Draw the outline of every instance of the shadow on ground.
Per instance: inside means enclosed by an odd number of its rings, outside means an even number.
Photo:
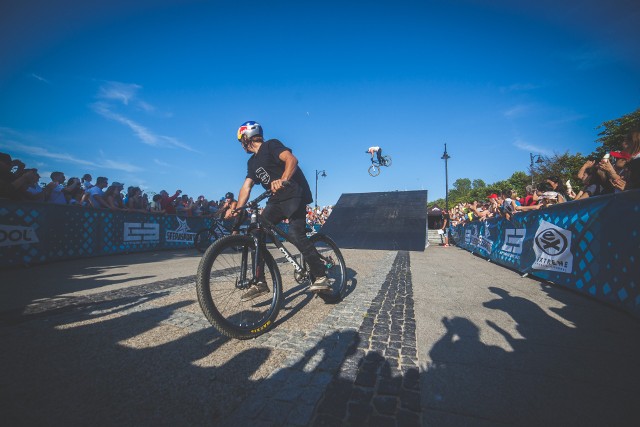
[[[488,288],[496,297],[482,304],[487,308],[504,312],[515,321],[515,334],[487,319],[486,325],[477,325],[463,317],[441,318],[447,332],[434,344],[429,353],[431,363],[422,382],[427,404],[425,422],[430,425],[454,426],[461,425],[552,425],[575,426],[602,425],[635,425],[637,404],[640,399],[640,376],[637,365],[640,348],[640,328],[637,321],[624,314],[553,286],[538,284],[550,298],[565,303],[562,308],[545,310],[528,299],[511,295],[507,290],[497,287]],[[487,326],[500,334],[508,346],[485,345],[480,339],[480,329]]]

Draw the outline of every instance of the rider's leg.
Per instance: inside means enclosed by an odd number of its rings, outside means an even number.
[[[382,150],[380,147],[377,152],[377,158],[379,164],[380,162],[381,166],[384,162],[382,158]]]
[[[316,279],[325,276],[325,266],[318,253],[315,247],[307,237],[306,234],[306,223],[305,221],[306,209],[303,203],[289,218],[289,231],[288,236],[300,251],[309,265],[312,274]]]
[[[270,291],[265,278],[265,263],[263,253],[267,249],[265,245],[257,250],[258,255],[255,278],[255,282],[241,297],[241,301],[249,301],[255,298],[269,293]],[[262,215],[267,219],[275,224],[276,224],[285,218],[275,204],[267,204]],[[265,233],[261,230],[254,230],[253,233]],[[261,236],[261,239],[264,243],[264,236]]]

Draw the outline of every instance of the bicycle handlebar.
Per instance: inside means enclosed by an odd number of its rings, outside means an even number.
[[[267,190],[253,200],[245,204],[245,206],[239,207],[233,210],[235,211],[233,212],[238,212],[247,208],[254,208],[263,200],[273,195],[273,192],[271,190]],[[283,187],[287,187],[290,185],[290,181],[282,181],[282,185]]]

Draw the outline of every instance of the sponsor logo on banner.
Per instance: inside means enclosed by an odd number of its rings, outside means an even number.
[[[505,229],[505,236],[503,245],[498,249],[499,255],[503,257],[507,261],[515,263],[519,263],[523,249],[523,245],[526,233],[526,229]]]
[[[573,255],[570,250],[571,246],[571,232],[546,221],[542,220],[535,235],[533,248],[536,256],[536,259],[532,266],[534,269],[555,271],[565,273],[569,273],[572,271]]]
[[[480,236],[480,241],[478,246],[489,254],[491,254],[492,251],[493,241],[489,239],[484,236]]]
[[[38,243],[39,241],[35,231],[32,227],[15,226],[5,225],[0,225],[0,246],[8,246],[28,244]]]
[[[197,233],[193,233],[188,226],[186,218],[183,220],[177,217],[178,224],[178,228],[175,230],[171,230],[167,231],[165,236],[166,242],[171,243],[193,243],[194,238]]]
[[[130,223],[124,222],[124,242],[149,243],[155,243],[159,242],[159,224],[155,223]]]
[[[479,234],[479,227],[474,225],[471,228],[470,241],[470,245],[477,247],[479,246],[481,238]]]
[[[469,228],[468,228],[464,230],[465,234],[465,244],[468,245],[470,244],[471,240],[471,236],[472,230]]]

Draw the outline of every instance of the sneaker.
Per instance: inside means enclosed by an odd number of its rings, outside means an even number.
[[[313,292],[329,292],[331,291],[331,287],[329,284],[329,280],[327,276],[323,276],[315,279],[315,281],[310,285],[309,290]]]
[[[266,294],[270,292],[268,285],[264,282],[258,282],[251,286],[248,291],[244,293],[241,297],[241,301],[243,302],[252,300],[258,297]]]

